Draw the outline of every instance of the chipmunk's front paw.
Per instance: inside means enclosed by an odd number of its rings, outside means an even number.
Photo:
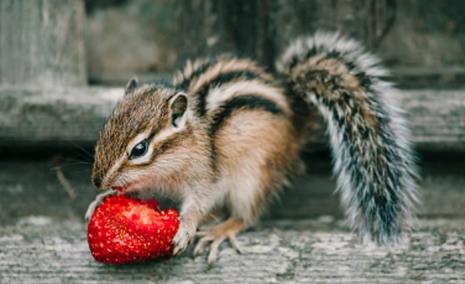
[[[174,247],[173,251],[173,255],[177,255],[183,252],[188,246],[191,242],[195,234],[196,230],[197,229],[193,226],[188,225],[181,221],[179,228],[173,240]]]
[[[94,201],[91,202],[88,207],[85,214],[85,219],[88,223],[93,214],[96,209],[103,201],[107,196],[112,195],[118,193],[114,190],[110,189],[103,193],[97,195]]]

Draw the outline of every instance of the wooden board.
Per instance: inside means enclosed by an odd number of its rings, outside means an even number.
[[[462,162],[445,161],[441,164],[422,164],[423,180],[419,189],[424,203],[418,208],[419,215],[429,219],[421,218],[407,245],[390,249],[362,245],[344,224],[339,207],[337,195],[333,195],[334,183],[329,174],[328,163],[314,162],[309,165],[309,174],[296,182],[295,186],[284,193],[280,202],[273,205],[268,216],[257,226],[240,236],[239,240],[246,252],[240,256],[226,244],[221,247],[218,261],[212,266],[207,266],[204,254],[195,259],[190,258],[191,248],[185,255],[168,260],[128,266],[114,267],[95,262],[90,255],[86,241],[86,229],[82,217],[86,207],[96,193],[89,183],[90,166],[83,158],[54,156],[53,160],[0,160],[0,283],[208,283],[420,283],[465,283],[465,199],[465,167]],[[59,164],[75,195],[73,200],[60,182],[55,168]]]
[[[465,283],[465,253],[464,248],[465,220],[422,220],[417,232],[411,235],[408,245],[387,249],[362,244],[339,222],[327,222],[320,220],[270,222],[239,236],[239,241],[246,251],[241,256],[231,249],[226,242],[221,246],[218,261],[211,266],[206,265],[205,254],[192,260],[190,249],[184,255],[167,260],[124,266],[112,266],[96,263],[90,254],[86,240],[86,229],[84,224],[75,220],[62,221],[46,216],[30,216],[19,219],[16,224],[0,227],[0,283],[194,283],[411,283]]]
[[[0,89],[0,147],[8,147],[13,145],[46,146],[53,148],[74,143],[89,146],[93,144],[103,123],[122,94],[122,89],[116,88],[68,88],[70,89],[45,91],[35,90]],[[426,90],[403,90],[393,96],[397,97],[405,110],[412,129],[413,139],[418,149],[429,151],[465,151],[465,90]],[[313,140],[314,146],[309,148],[320,150],[327,140],[324,135],[324,126],[321,126]]]

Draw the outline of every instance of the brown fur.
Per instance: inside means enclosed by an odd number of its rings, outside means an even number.
[[[287,179],[300,163],[298,156],[300,133],[293,123],[295,117],[289,99],[284,93],[284,88],[269,83],[275,80],[252,61],[222,57],[208,66],[203,72],[196,72],[205,62],[199,61],[190,64],[174,79],[174,83],[188,82],[186,90],[152,85],[137,87],[133,85],[117,107],[102,131],[97,144],[96,159],[93,172],[94,178],[99,175],[103,182],[100,187],[124,187],[129,192],[155,192],[181,199],[181,226],[175,241],[182,249],[192,237],[200,221],[210,214],[215,208],[228,207],[235,224],[242,224],[237,229],[242,229],[256,222],[272,198],[276,196]],[[171,98],[184,91],[188,98],[188,106],[184,116],[186,122],[179,128],[173,127],[170,106]],[[129,160],[130,145],[137,144],[141,136],[146,137],[149,133],[152,137],[148,146],[150,155],[139,160]],[[205,96],[206,117],[198,116],[199,91]],[[213,99],[209,97],[213,88],[221,88]],[[211,99],[216,104],[209,105]],[[220,96],[229,93],[226,97]]]
[[[93,175],[94,178],[98,176],[105,181],[104,175],[118,158],[124,155],[128,142],[137,134],[143,130],[148,128],[155,132],[162,128],[162,125],[166,123],[167,115],[167,100],[154,100],[150,97],[157,95],[167,97],[173,94],[166,90],[155,90],[148,86],[145,86],[132,93],[125,96],[115,109],[100,134],[96,148],[96,152]],[[106,188],[110,186],[110,182],[104,182],[101,187]]]
[[[237,172],[242,173],[242,169],[248,169],[247,172],[251,172],[258,181],[261,189],[257,191],[251,202],[251,210],[250,215],[230,204],[233,214],[243,219],[249,224],[254,223],[261,215],[267,204],[272,198],[277,196],[278,191],[297,159],[297,153],[298,149],[294,139],[295,134],[287,117],[275,117],[265,112],[242,110],[237,112],[217,134],[215,138],[217,144],[219,145],[218,162],[221,166],[221,173],[231,177],[231,184],[235,183],[234,179],[246,178],[242,176],[236,176]],[[248,188],[233,188],[232,190],[238,192],[248,190]]]
[[[198,253],[206,242],[212,242],[209,262],[213,260],[220,243],[227,237],[236,249],[234,235],[256,222],[263,213],[269,201],[277,195],[289,177],[303,168],[298,154],[304,149],[313,129],[312,112],[318,109],[329,126],[330,139],[339,189],[354,228],[373,236],[378,240],[398,239],[398,232],[404,227],[402,218],[409,219],[409,208],[413,194],[400,192],[405,188],[413,192],[415,172],[409,167],[414,166],[401,115],[384,104],[383,98],[387,85],[382,83],[383,69],[376,67],[377,59],[366,53],[354,42],[323,34],[292,44],[277,66],[281,80],[277,80],[253,61],[226,57],[191,62],[175,76],[171,85],[166,84],[137,86],[137,81],[131,80],[127,86],[127,94],[117,107],[102,131],[97,144],[93,178],[97,187],[120,187],[126,192],[132,192],[168,195],[181,201],[179,230],[173,240],[175,254],[185,249],[194,236],[200,223],[219,209],[227,209],[225,221],[204,233],[193,253]]]

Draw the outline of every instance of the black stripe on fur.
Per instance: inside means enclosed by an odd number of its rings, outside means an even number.
[[[217,60],[213,60],[209,59],[204,62],[192,72],[190,76],[185,78],[180,82],[176,86],[182,89],[187,89],[192,81],[200,76],[210,68],[210,67],[218,62]]]
[[[263,97],[255,95],[244,95],[232,98],[226,101],[221,105],[219,109],[213,116],[212,122],[209,129],[209,133],[212,137],[218,131],[227,120],[235,111],[240,109],[255,110],[260,110],[268,112],[274,115],[280,115],[284,113],[282,109],[273,101]]]
[[[241,70],[239,71],[235,71],[231,72],[221,73],[210,81],[205,83],[200,89],[197,93],[198,98],[197,103],[197,111],[198,115],[203,116],[206,114],[206,104],[209,92],[211,88],[239,80],[263,80],[259,74],[250,70]]]

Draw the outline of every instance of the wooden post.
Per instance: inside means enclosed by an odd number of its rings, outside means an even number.
[[[83,27],[85,19],[84,5],[83,0],[1,0],[0,5],[0,87],[20,87],[42,89],[78,86],[86,85],[87,80],[85,64],[85,56],[83,38]]]

